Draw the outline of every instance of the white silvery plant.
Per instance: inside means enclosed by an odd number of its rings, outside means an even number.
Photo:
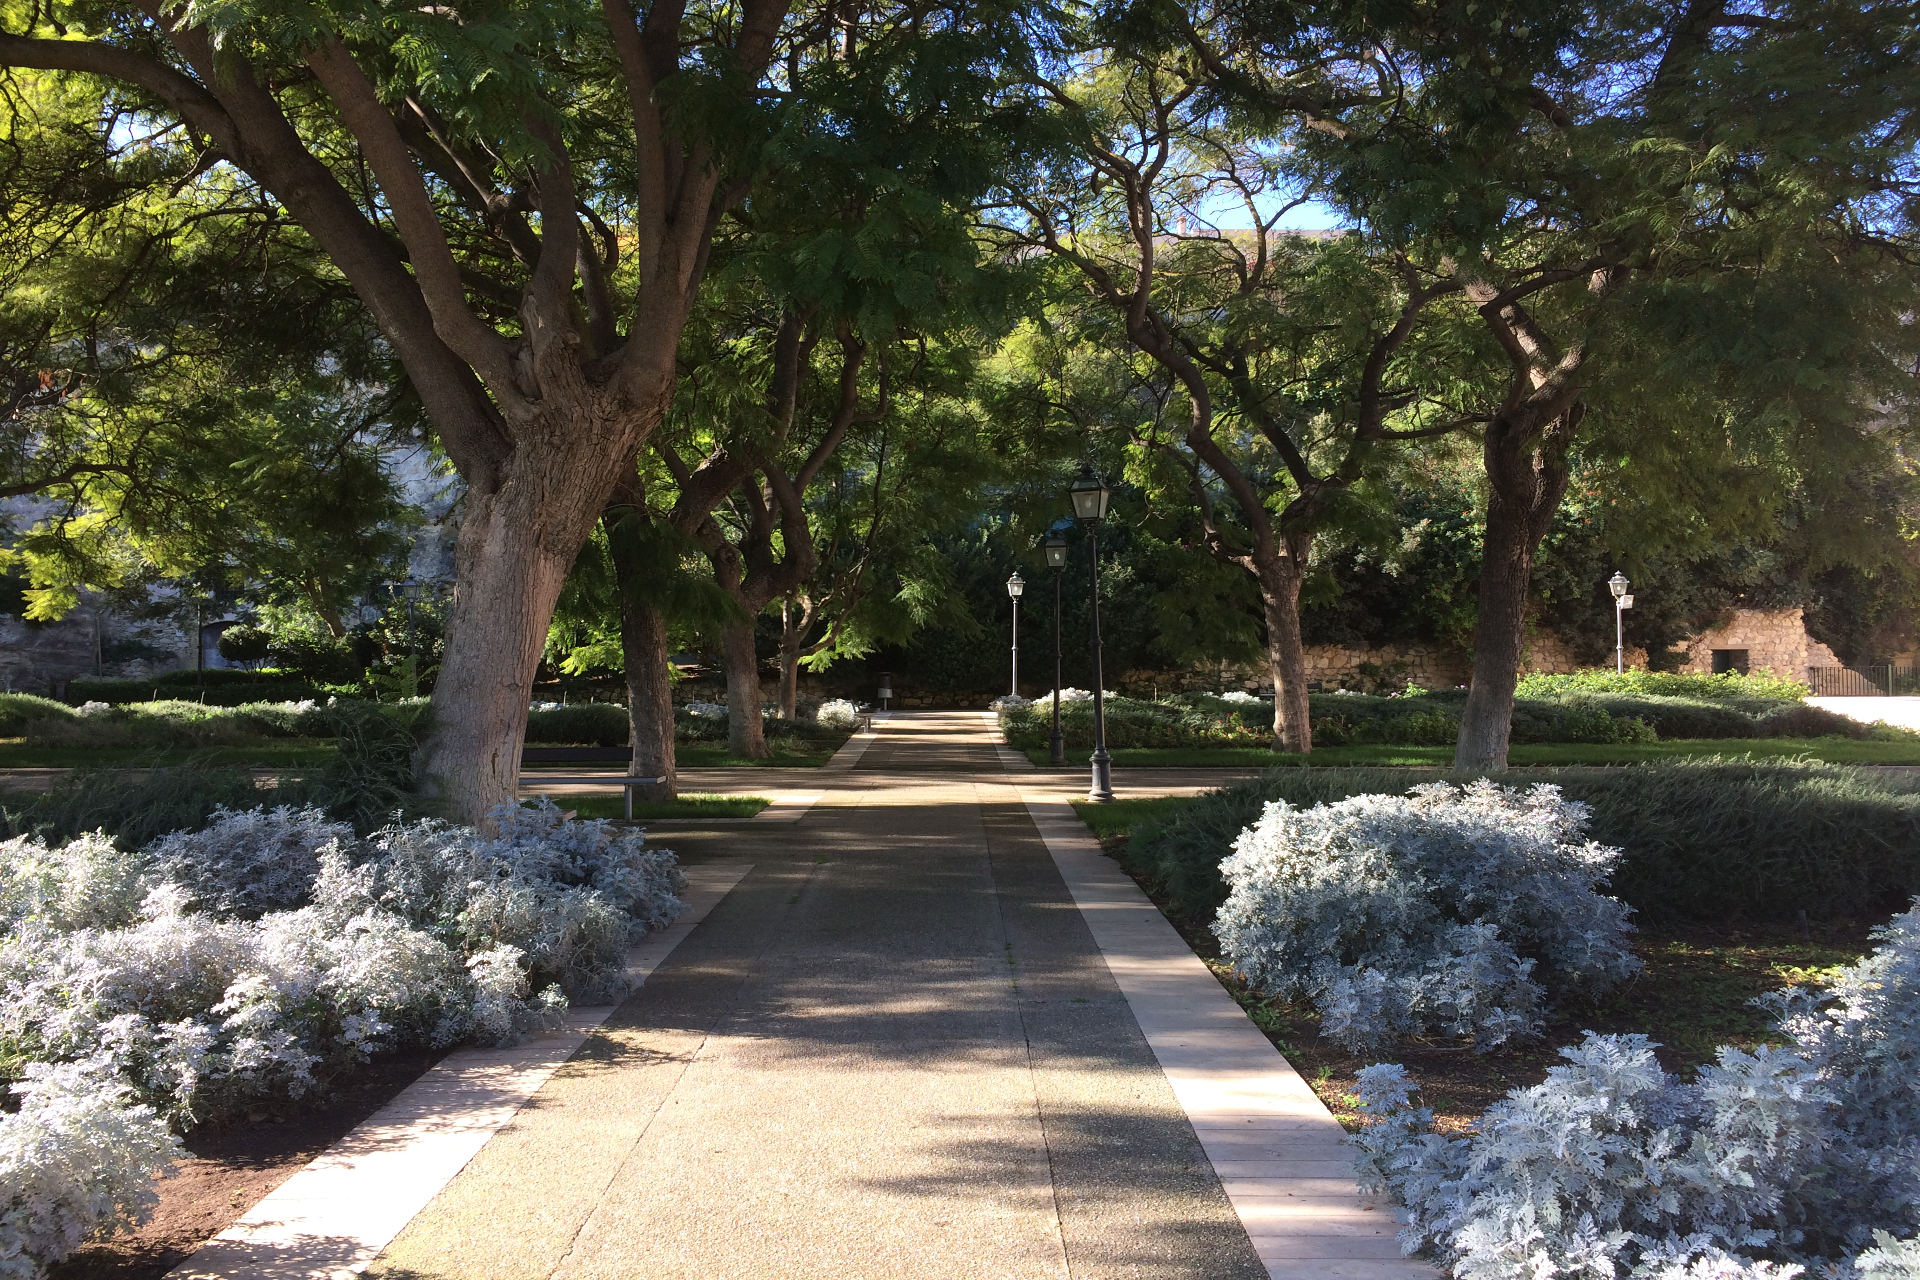
[[[258,921],[227,920],[189,910],[178,886],[162,885],[149,895],[140,921],[129,928],[60,933],[29,925],[0,943],[0,1044],[11,1057],[67,1062],[98,1054],[145,1097],[184,1123],[215,1118],[264,1099],[300,1099],[324,1077],[399,1043],[446,1045],[470,1036],[474,995],[458,951],[388,912],[335,913],[321,907],[271,914]]]
[[[1309,999],[1322,1015],[1322,1033],[1358,1051],[1417,1034],[1468,1040],[1481,1050],[1537,1033],[1548,998],[1576,989],[1600,991],[1636,973],[1641,963],[1626,949],[1628,907],[1599,891],[1622,852],[1584,839],[1589,810],[1546,784],[1520,791],[1481,780],[1458,788],[1441,782],[1417,787],[1404,796],[1368,795],[1302,810],[1281,801],[1268,804],[1259,823],[1243,832],[1219,867],[1231,890],[1213,926],[1226,957],[1248,980],[1276,997]]]
[[[28,1064],[25,1079],[12,1087],[20,1102],[17,1112],[0,1114],[0,1279],[39,1280],[46,1268],[72,1252],[87,1236],[142,1222],[158,1199],[152,1177],[170,1169],[179,1154],[178,1142],[151,1108],[130,1101],[129,1090],[100,1059],[58,1065]]]
[[[173,843],[190,851],[143,879],[137,861],[95,838],[56,850],[18,841],[0,893],[6,927],[0,934],[0,1060],[61,1062],[99,1056],[141,1096],[181,1123],[213,1119],[268,1101],[300,1099],[377,1052],[398,1046],[512,1042],[551,1024],[568,998],[610,999],[626,992],[626,947],[677,915],[682,878],[670,851],[649,849],[640,835],[602,822],[575,823],[546,802],[496,811],[493,836],[434,821],[392,825],[361,846],[334,835],[319,848],[305,906],[245,919],[206,909],[209,897],[244,913],[258,897],[238,890],[260,884],[258,846],[304,850],[328,830],[311,814],[285,810],[233,816],[217,840]],[[164,878],[167,870],[191,871],[192,887]],[[233,872],[217,864],[223,849],[240,865]],[[125,903],[138,889],[146,893],[136,914]],[[234,838],[251,830],[256,846]]]
[[[59,933],[81,928],[112,928],[131,922],[149,886],[141,857],[121,850],[102,831],[80,835],[58,847],[50,847],[34,835],[0,842],[0,930],[10,930],[31,920]]]
[[[321,809],[282,806],[269,810],[263,807],[240,812],[218,807],[202,830],[173,832],[150,844],[145,854],[162,876],[188,889],[198,906],[221,915],[255,918],[269,911],[296,908],[308,901],[310,889],[319,868],[320,851],[332,845],[351,846],[355,837],[350,825],[330,821]]]
[[[1811,1275],[1839,1280],[1891,1280],[1920,1274],[1920,1096],[1913,1084],[1920,1064],[1920,911],[1909,911],[1878,934],[1882,945],[1820,993],[1801,991],[1774,1000],[1785,1047],[1725,1048],[1687,1084],[1663,1072],[1646,1037],[1588,1035],[1540,1085],[1514,1091],[1488,1111],[1470,1137],[1435,1134],[1430,1111],[1413,1105],[1411,1081],[1397,1065],[1375,1065],[1360,1072],[1360,1096],[1373,1122],[1353,1136],[1363,1181],[1409,1209],[1402,1245],[1435,1258],[1463,1280],[1578,1275],[1680,1280]]]
[[[624,952],[638,937],[671,921],[681,908],[677,892],[685,884],[671,851],[646,848],[643,835],[602,821],[573,821],[545,798],[530,805],[503,805],[491,814],[496,834],[489,840],[469,829],[431,820],[389,826],[368,839],[370,856],[357,867],[329,858],[315,884],[315,897],[338,911],[378,908],[393,911],[471,955],[503,944],[519,948],[538,985],[556,981],[570,997],[588,1001],[616,999],[625,994]]]
[[[823,702],[816,711],[815,716],[816,723],[838,729],[853,729],[859,722],[859,709],[854,703],[846,699],[837,698]]]

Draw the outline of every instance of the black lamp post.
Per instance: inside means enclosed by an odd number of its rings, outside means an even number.
[[[1060,725],[1061,647],[1061,578],[1067,555],[1067,542],[1065,536],[1056,531],[1048,535],[1043,544],[1047,564],[1054,572],[1054,623],[1053,632],[1055,667],[1052,700],[1052,728],[1050,744],[1050,765],[1065,766],[1064,741]]]
[[[1018,697],[1018,650],[1017,637],[1019,604],[1024,590],[1024,582],[1016,569],[1007,582],[1006,588],[1012,603],[1013,612],[1011,642],[1011,669],[1012,673],[1010,692],[1013,697]]]
[[[1103,677],[1098,600],[1098,564],[1097,531],[1108,510],[1111,491],[1095,472],[1091,464],[1085,464],[1069,491],[1075,515],[1088,529],[1090,574],[1090,644],[1092,664],[1094,710],[1094,747],[1091,759],[1090,801],[1103,802],[1112,800],[1110,757],[1105,746]]]

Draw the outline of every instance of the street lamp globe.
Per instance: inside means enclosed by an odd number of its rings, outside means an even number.
[[[1024,582],[1016,569],[1005,585],[1010,598],[1017,600],[1022,596],[1024,589]]]
[[[1091,464],[1084,464],[1079,475],[1072,484],[1069,491],[1076,518],[1085,523],[1096,523],[1102,521],[1106,516],[1112,491],[1096,473]]]
[[[1617,571],[1607,582],[1612,595],[1616,599],[1622,598],[1627,594],[1629,583],[1623,574]]]
[[[1042,544],[1048,568],[1058,570],[1064,567],[1067,556],[1067,541],[1064,535],[1056,531],[1049,534]]]

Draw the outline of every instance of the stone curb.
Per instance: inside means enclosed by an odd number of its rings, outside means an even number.
[[[1437,1280],[1439,1271],[1400,1254],[1396,1213],[1385,1201],[1359,1193],[1340,1124],[1309,1086],[1249,1019],[1156,907],[1100,848],[1062,795],[1014,784],[1252,1242],[1274,1280]]]

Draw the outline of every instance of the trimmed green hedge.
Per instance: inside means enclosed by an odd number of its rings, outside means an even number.
[[[1796,703],[1811,694],[1810,687],[1802,682],[1765,673],[1748,675],[1737,672],[1710,674],[1631,671],[1619,673],[1601,668],[1568,673],[1527,675],[1520,679],[1517,694],[1522,699],[1609,693],[1714,699],[1758,699]]]
[[[1627,850],[1612,890],[1649,921],[1793,920],[1802,909],[1815,919],[1872,917],[1897,910],[1920,891],[1920,784],[1877,770],[1808,762],[1774,763],[1695,760],[1605,768],[1534,769],[1510,774],[1501,780],[1517,786],[1549,781],[1593,808],[1592,839]],[[1399,793],[1424,780],[1464,781],[1476,775],[1397,769],[1288,769],[1208,795],[1166,817],[1148,819],[1136,828],[1119,856],[1130,871],[1160,886],[1181,913],[1209,919],[1226,894],[1217,865],[1271,799],[1307,806],[1365,793]]]
[[[310,700],[324,702],[341,690],[316,683],[287,671],[217,669],[204,671],[171,671],[140,679],[76,679],[68,682],[63,701],[75,707],[94,700],[114,705],[144,702],[171,698],[217,706],[237,706],[253,702],[293,702]]]

